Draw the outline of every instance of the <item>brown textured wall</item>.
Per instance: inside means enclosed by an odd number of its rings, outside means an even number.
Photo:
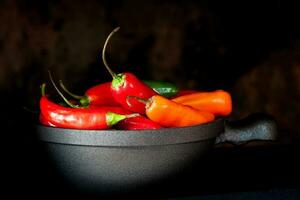
[[[1,52],[0,57],[1,71],[0,84],[1,88],[9,89],[26,85],[39,82],[45,80],[45,70],[50,69],[58,76],[63,79],[75,83],[89,75],[99,74],[98,79],[107,74],[102,65],[99,55],[106,36],[117,25],[122,27],[121,31],[115,37],[110,44],[108,49],[110,62],[116,71],[131,70],[136,70],[138,74],[146,78],[165,79],[174,80],[174,77],[183,75],[175,72],[182,70],[180,65],[182,57],[184,33],[184,25],[190,21],[202,18],[200,11],[188,5],[179,10],[177,4],[163,4],[154,1],[149,4],[136,1],[127,4],[120,1],[120,7],[97,1],[91,1],[87,3],[83,1],[50,3],[37,3],[33,1],[30,5],[25,2],[19,3],[15,1],[5,1],[1,7]],[[10,77],[17,77],[18,83]],[[35,74],[33,77],[28,74]]]
[[[88,1],[31,1],[1,0],[0,5],[0,89],[2,94],[12,98],[17,98],[22,101],[21,105],[36,106],[39,98],[39,85],[47,79],[47,70],[51,69],[56,79],[63,79],[71,89],[77,92],[83,92],[88,86],[111,79],[103,66],[100,55],[105,38],[114,27],[121,26],[121,30],[112,39],[107,50],[109,63],[116,72],[132,71],[144,79],[150,79],[172,81],[182,87],[207,90],[224,89],[231,91],[233,95],[235,103],[233,118],[238,118],[253,112],[266,112],[276,116],[282,128],[294,132],[298,132],[297,119],[299,115],[299,64],[298,53],[300,45],[293,42],[296,37],[295,30],[291,29],[293,22],[283,20],[297,19],[284,13],[284,6],[269,2],[265,3],[202,1],[160,1],[156,0],[146,1],[131,0],[103,1],[92,0]],[[5,104],[11,100],[2,100]]]

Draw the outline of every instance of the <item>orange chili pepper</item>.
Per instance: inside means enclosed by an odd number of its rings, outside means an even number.
[[[187,106],[177,103],[159,95],[154,95],[146,101],[140,98],[135,98],[146,103],[146,114],[149,119],[165,127],[180,127],[196,125],[202,124],[210,122],[214,120],[214,115],[208,112],[200,111],[189,106]],[[133,96],[128,96],[131,97]]]
[[[209,112],[215,115],[216,116],[225,116],[229,115],[232,111],[232,102],[231,95],[227,92],[223,90],[215,90],[217,91],[209,92],[199,92],[186,95],[174,98],[172,101],[185,105],[190,106],[196,109],[203,111]]]

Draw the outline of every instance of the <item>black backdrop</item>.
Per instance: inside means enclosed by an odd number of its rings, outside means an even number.
[[[296,12],[296,6],[284,1],[208,1],[200,4],[214,14],[218,25],[217,33],[219,40],[230,53],[226,57],[219,60],[215,59],[214,54],[209,52],[209,48],[205,41],[197,39],[201,31],[193,26],[188,31],[190,35],[187,49],[192,48],[192,53],[186,55],[183,61],[186,66],[193,66],[193,62],[197,60],[203,65],[208,66],[202,73],[202,79],[198,84],[203,85],[207,88],[213,88],[221,83],[226,88],[230,88],[238,77],[246,72],[270,52],[277,49],[289,47],[298,36],[299,32],[298,27],[299,12]],[[69,192],[74,192],[64,184],[53,170],[52,165],[44,154],[43,147],[37,140],[34,133],[34,126],[36,122],[36,115],[27,111],[22,107],[33,98],[28,99],[25,86],[18,87],[10,87],[1,91],[1,113],[2,137],[1,142],[3,159],[1,163],[3,170],[4,193],[13,196],[18,195],[32,197],[44,198],[49,196],[55,198],[62,192],[62,196],[68,198]],[[211,158],[207,158],[213,165],[209,172],[214,174],[211,181],[209,175],[203,178],[208,181],[207,191],[211,193],[246,190],[252,187],[257,188],[298,188],[297,177],[299,177],[297,166],[298,154],[299,150],[297,146],[267,150],[265,155],[260,155],[259,151],[250,152],[237,149],[226,151],[214,151]],[[21,1],[20,5],[21,9],[38,11],[41,18],[38,20],[47,20],[47,3],[32,1]],[[104,1],[107,10],[124,1]],[[226,183],[233,181],[233,184],[212,184],[217,178]],[[195,48],[195,44],[204,46],[206,54],[201,54],[203,50]],[[244,172],[249,173],[245,179],[238,176]],[[128,62],[135,62],[142,63],[143,60],[133,60],[129,58]],[[110,26],[114,26],[119,23],[112,19]],[[247,65],[243,64],[244,68],[238,67],[247,59]],[[218,175],[220,168],[228,170]],[[186,73],[182,76],[193,77],[193,74]],[[198,6],[198,2],[188,1],[193,5]],[[240,189],[237,181],[244,183]],[[212,83],[210,80],[213,76],[217,80]],[[24,76],[31,76],[32,74],[24,72]],[[89,76],[95,76],[92,70]],[[268,181],[260,181],[266,177]],[[141,76],[144,72],[137,71]],[[52,1],[59,4],[61,1]],[[184,1],[180,2],[177,4],[184,4]],[[94,66],[99,67],[98,62]],[[168,0],[163,2],[168,4]],[[219,73],[215,74],[216,69]]]

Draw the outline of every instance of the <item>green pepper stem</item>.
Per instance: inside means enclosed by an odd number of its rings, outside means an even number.
[[[67,89],[63,83],[63,81],[61,80],[59,80],[59,83],[61,87],[67,94],[76,99],[81,99],[85,97],[83,96],[77,95],[71,92]]]
[[[112,126],[125,119],[131,118],[134,117],[141,116],[137,113],[134,113],[126,115],[124,115],[112,112],[108,112],[106,115],[106,119],[108,126]]]
[[[134,96],[127,96],[126,98],[126,102],[128,106],[132,107],[132,105],[129,100],[133,98],[142,103],[147,104],[147,100],[140,97]]]
[[[44,96],[45,96],[45,91],[46,83],[43,83],[41,86],[41,95]]]
[[[105,42],[102,52],[102,59],[104,64],[106,68],[113,78],[116,78],[117,77],[116,73],[113,72],[110,68],[106,60],[105,55],[106,47],[112,35],[120,29],[120,27],[115,28],[111,33],[110,33]]]
[[[65,97],[55,84],[50,71],[48,71],[49,77],[51,82],[55,89],[65,102],[66,104],[73,108],[79,108],[81,107],[73,104],[65,98]]]

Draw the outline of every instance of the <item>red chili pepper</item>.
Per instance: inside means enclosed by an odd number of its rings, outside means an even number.
[[[144,116],[140,115],[139,116],[128,118],[121,121],[116,125],[117,129],[126,130],[151,130],[163,128],[162,126],[155,122],[151,120]],[[127,115],[132,114],[132,112],[121,107],[118,108],[120,109],[115,111],[119,114]]]
[[[45,117],[40,113],[39,118],[39,120],[42,125],[56,127],[55,125],[48,121],[47,121]]]
[[[153,89],[140,80],[133,74],[128,72],[124,73],[117,74],[112,71],[108,65],[105,58],[105,50],[108,42],[110,38],[113,34],[119,30],[119,26],[118,28],[114,29],[109,35],[104,45],[102,53],[102,58],[105,66],[111,75],[113,79],[111,84],[111,88],[113,99],[125,108],[129,110],[143,114],[145,114],[145,108],[144,104],[134,99],[130,102],[132,106],[131,107],[127,104],[126,100],[127,96],[136,96],[141,98],[145,98],[147,99],[157,94]]]
[[[117,107],[109,107],[87,108],[70,108],[58,105],[50,101],[45,95],[45,83],[42,86],[42,96],[40,100],[41,121],[42,124],[46,123],[47,125],[59,127],[63,128],[86,129],[107,129],[124,119],[137,116],[136,114],[128,115],[118,114],[118,111],[122,111]]]
[[[157,123],[143,116],[138,116],[136,117],[128,118],[118,123],[117,126],[118,129],[127,130],[151,130],[164,128]]]
[[[107,82],[99,84],[90,88],[86,91],[84,96],[82,96],[76,95],[72,93],[66,88],[61,80],[60,81],[60,85],[64,90],[66,92],[71,96],[76,99],[80,99],[79,100],[82,106],[86,107],[91,106],[117,106],[119,105],[114,99],[111,92],[111,82]]]

